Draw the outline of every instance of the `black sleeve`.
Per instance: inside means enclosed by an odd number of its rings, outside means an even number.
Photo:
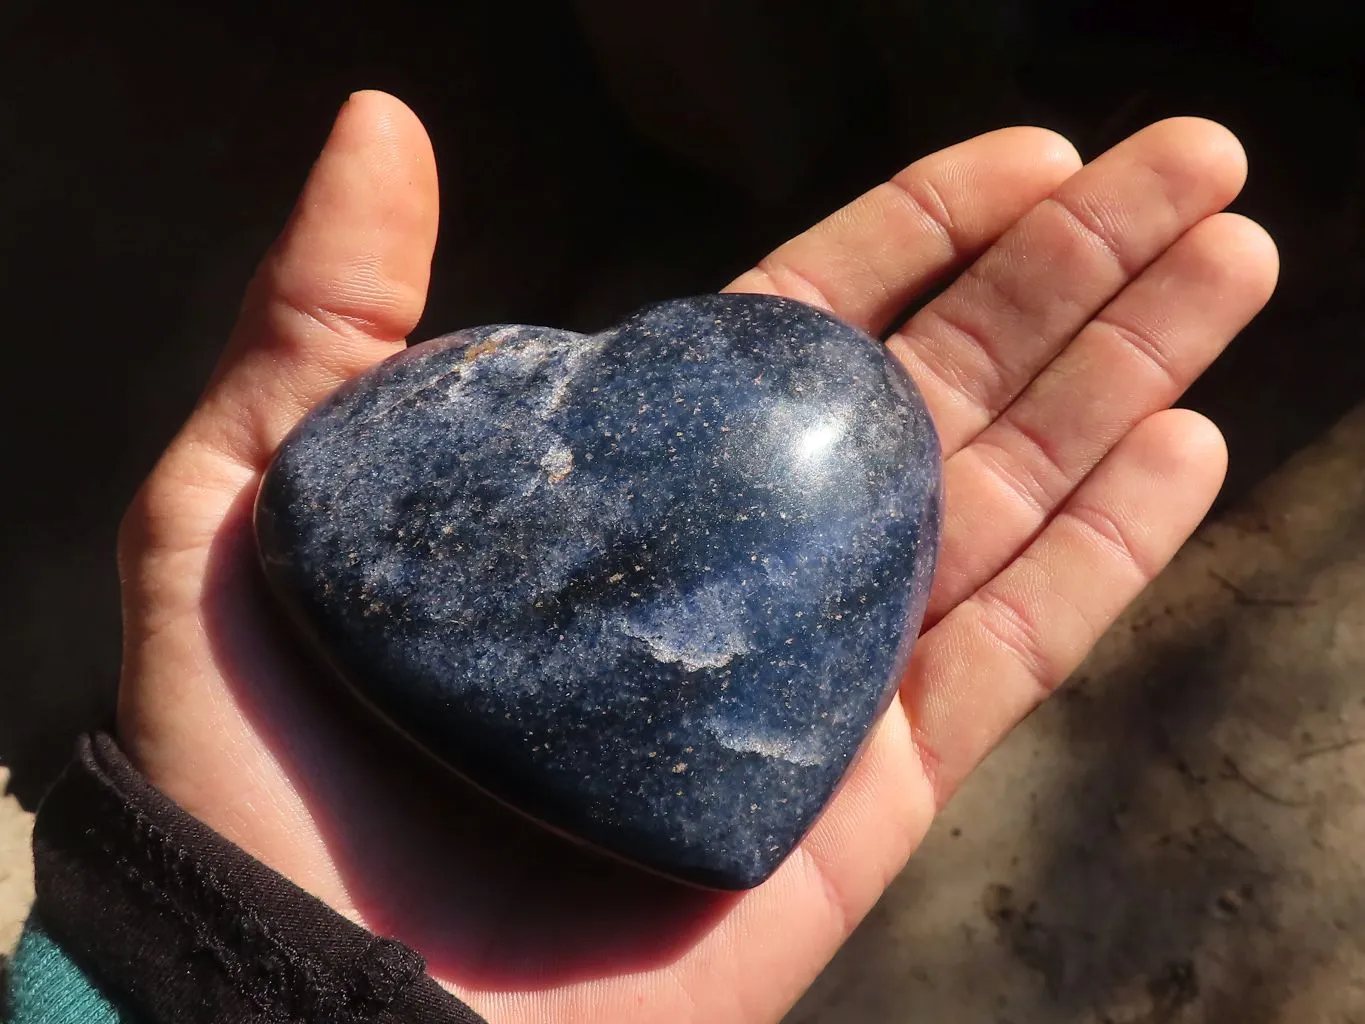
[[[321,1024],[487,1024],[477,1014],[443,990],[426,974],[424,960],[407,946],[362,930],[183,811],[140,776],[108,736],[82,738],[74,760],[43,801],[34,826],[36,917],[82,969],[150,1024],[205,1024],[294,1021]]]

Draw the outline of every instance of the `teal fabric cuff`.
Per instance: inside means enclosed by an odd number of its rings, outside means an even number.
[[[30,917],[9,967],[9,1024],[137,1024],[136,1019],[119,1011],[46,932],[36,917]]]

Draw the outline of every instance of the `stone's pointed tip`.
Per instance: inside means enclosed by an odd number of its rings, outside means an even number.
[[[937,438],[917,390],[904,384],[879,342],[810,306],[757,295],[713,295],[656,304],[596,336],[515,324],[480,328],[412,347],[345,387],[306,418],[282,446],[259,493],[257,535],[271,587],[350,687],[416,744],[497,797],[557,831],[647,869],[702,887],[734,891],[760,885],[788,855],[825,807],[888,700],[922,617],[937,553],[940,468]]]

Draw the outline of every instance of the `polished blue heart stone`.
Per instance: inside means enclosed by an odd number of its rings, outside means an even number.
[[[676,879],[725,890],[757,886],[789,855],[827,804],[895,690],[921,623],[937,555],[941,499],[940,443],[915,384],[875,339],[804,303],[758,295],[712,295],[654,305],[600,335],[526,326],[484,326],[415,345],[341,388],[303,420],[278,450],[259,491],[255,524],[266,576],[300,627],[364,701],[434,757],[493,795],[562,834]]]

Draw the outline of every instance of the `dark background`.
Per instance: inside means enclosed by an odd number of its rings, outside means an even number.
[[[1280,244],[1285,269],[1275,302],[1187,399],[1227,430],[1233,454],[1226,504],[1323,430],[1365,395],[1359,324],[1365,286],[1365,147],[1360,4],[1311,0],[1248,3],[1232,18],[1197,2],[1023,4],[1009,0],[930,6],[891,0],[699,3],[661,12],[638,0],[420,4],[409,0],[305,7],[149,3],[49,5],[13,0],[0,9],[0,308],[6,333],[0,404],[5,480],[1,539],[7,585],[0,592],[0,760],[13,768],[11,786],[30,807],[66,756],[73,735],[110,715],[118,666],[118,611],[112,537],[124,504],[192,403],[231,321],[246,276],[282,221],[339,105],[355,88],[384,87],[412,104],[431,130],[443,179],[443,226],[430,304],[417,339],[480,322],[515,320],[597,328],[647,300],[717,288],[773,245],[920,155],[983,130],[1027,121],[1064,131],[1088,158],[1150,121],[1172,114],[1210,115],[1237,131],[1250,151],[1251,181],[1236,209],[1261,219]]]

